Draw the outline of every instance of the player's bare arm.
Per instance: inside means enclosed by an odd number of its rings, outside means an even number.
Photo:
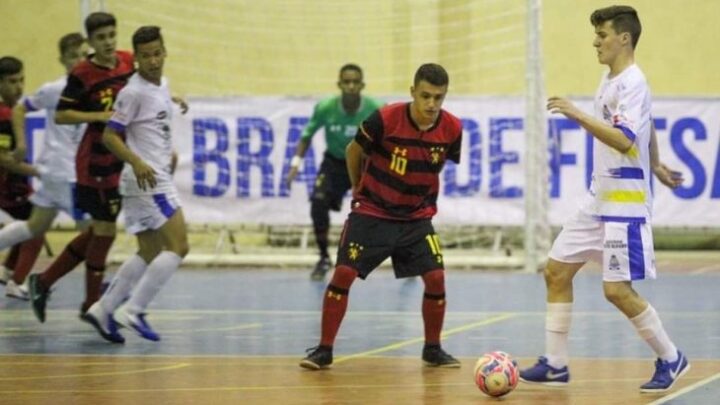
[[[580,110],[570,101],[564,98],[558,97],[549,97],[547,104],[547,109],[552,113],[557,113],[562,114],[575,121],[579,124],[601,142],[622,153],[628,152],[634,143],[624,135],[622,131],[607,124],[587,114]]]
[[[15,141],[16,145],[14,150],[12,152],[12,157],[19,162],[25,159],[27,151],[25,135],[25,116],[27,112],[26,108],[22,102],[14,105],[12,112],[12,125],[15,136]]]
[[[55,124],[66,125],[97,122],[107,123],[114,112],[110,111],[90,112],[69,109],[67,110],[58,110],[55,115]]]
[[[346,162],[348,173],[351,183],[353,192],[356,191],[357,187],[360,182],[361,172],[362,168],[363,150],[361,146],[354,140],[349,143],[346,149]]]
[[[650,152],[650,162],[652,171],[661,183],[670,188],[675,188],[682,184],[684,180],[680,172],[672,170],[660,161],[659,152],[656,135],[655,127],[653,122],[651,129]]]
[[[309,146],[310,140],[308,139],[301,139],[298,144],[296,152],[291,161],[290,170],[287,176],[286,182],[289,186],[296,176],[299,170],[299,167],[306,152]]]
[[[121,160],[130,164],[136,177],[138,186],[142,190],[146,190],[147,187],[154,188],[156,184],[155,172],[153,168],[146,163],[136,154],[129,149],[123,141],[121,137],[117,132],[107,126],[103,133],[103,143],[113,154]]]
[[[16,161],[11,152],[0,152],[0,168],[13,173],[21,175],[28,176],[39,177],[39,173],[35,167],[27,163],[20,161]]]

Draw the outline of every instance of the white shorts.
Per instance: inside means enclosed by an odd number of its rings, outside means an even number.
[[[180,201],[177,194],[156,194],[152,195],[130,196],[123,196],[122,202],[124,219],[127,233],[134,234],[149,230],[156,230],[163,226],[175,213],[181,206]]]
[[[30,196],[29,200],[36,206],[44,208],[54,208],[65,212],[77,221],[83,220],[85,216],[83,211],[77,207],[75,193],[76,183],[60,180],[41,178],[39,188]]]
[[[602,264],[603,272],[603,280],[610,282],[652,279],[656,277],[653,237],[651,225],[647,223],[600,222],[580,210],[566,222],[555,241],[549,254],[550,258],[560,262],[569,263],[583,263],[589,261],[594,261]]]

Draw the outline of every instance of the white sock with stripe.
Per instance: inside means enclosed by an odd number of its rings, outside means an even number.
[[[182,257],[173,252],[167,251],[163,251],[150,263],[145,273],[134,290],[126,306],[129,313],[136,314],[144,312],[151,301],[167,282],[177,269],[182,261]]]
[[[568,339],[572,313],[572,303],[547,303],[546,322],[546,351],[545,356],[548,360],[548,364],[555,368],[561,368],[567,366],[569,361],[568,346]]]
[[[111,314],[129,294],[133,287],[142,276],[147,269],[148,265],[139,255],[135,254],[126,260],[120,267],[116,273],[109,287],[100,300],[100,304],[104,311]]]
[[[659,358],[671,362],[677,361],[678,356],[676,347],[670,339],[664,328],[657,312],[649,303],[648,307],[640,314],[630,319],[639,334],[649,345]]]
[[[4,250],[21,242],[31,239],[33,235],[28,226],[26,221],[14,221],[0,229],[0,250]]]

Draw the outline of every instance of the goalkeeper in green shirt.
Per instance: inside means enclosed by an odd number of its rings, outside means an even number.
[[[384,104],[380,101],[361,95],[364,85],[362,68],[354,64],[346,64],[340,69],[338,84],[342,95],[327,98],[317,103],[309,122],[304,130],[292,161],[287,180],[289,185],[298,173],[298,169],[314,135],[320,128],[324,128],[327,149],[317,176],[311,198],[311,216],[320,257],[311,275],[312,280],[323,280],[325,273],[333,266],[328,251],[328,232],[330,225],[330,210],[340,211],[343,198],[351,186],[345,161],[345,149],[348,143],[354,139],[359,124],[373,112]]]

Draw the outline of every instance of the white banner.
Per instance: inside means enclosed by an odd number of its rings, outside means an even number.
[[[190,99],[190,112],[184,116],[176,113],[173,136],[180,159],[176,179],[187,220],[192,223],[237,223],[310,224],[308,198],[326,146],[322,130],[317,133],[296,181],[288,188],[284,181],[301,132],[317,99],[278,97],[241,97],[216,99]],[[445,102],[444,108],[463,119],[465,130],[461,165],[448,164],[443,173],[436,224],[522,225],[524,220],[524,138],[523,126],[524,106],[520,97],[487,97],[451,98]],[[716,99],[655,99],[653,109],[662,161],[683,173],[685,184],[673,191],[656,182],[656,191],[654,224],[664,226],[720,226],[720,168],[718,162],[720,131],[720,102]],[[549,116],[549,135],[556,140],[550,154],[551,222],[558,225],[572,211],[589,184],[590,137],[573,122],[561,116]],[[41,132],[44,124],[39,116],[28,122],[28,128]],[[332,223],[339,224],[347,214],[349,204],[346,199],[343,212],[334,215]],[[591,99],[579,99],[580,107],[586,111],[592,111]]]

